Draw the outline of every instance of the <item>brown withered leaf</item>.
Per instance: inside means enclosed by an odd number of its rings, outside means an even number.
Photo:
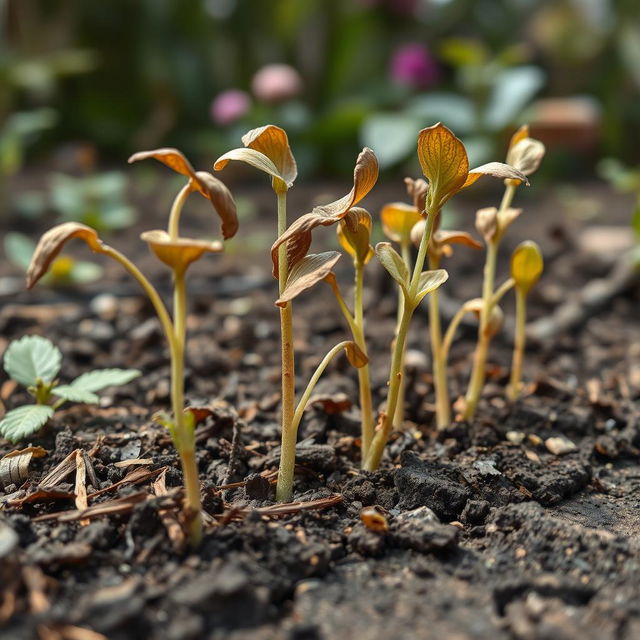
[[[508,208],[498,212],[497,220],[499,233],[502,235],[510,226],[522,213],[522,209]]]
[[[368,362],[368,358],[366,354],[361,350],[355,342],[348,341],[345,346],[345,352],[348,359],[351,365],[355,368],[360,368],[365,366]]]
[[[535,172],[538,168],[546,151],[544,144],[537,140],[528,137],[523,139],[509,149],[507,156],[507,163],[523,173],[527,176]]]
[[[329,415],[334,415],[342,413],[352,407],[353,403],[347,394],[343,393],[336,393],[331,395],[327,394],[317,395],[313,395],[309,400],[307,405],[321,405],[324,412]]]
[[[434,207],[440,209],[444,203],[462,188],[468,176],[469,170],[468,157],[463,143],[444,125],[438,123],[420,131],[418,138],[418,157],[423,173],[429,181],[429,196]]]
[[[217,253],[222,251],[223,247],[220,242],[199,240],[187,238],[181,238],[171,239],[170,235],[164,230],[151,230],[141,234],[140,238],[147,243],[154,254],[163,262],[175,270],[186,269],[188,265],[197,260],[205,253]]]
[[[485,240],[489,244],[498,232],[498,222],[497,213],[498,211],[496,207],[488,207],[477,210],[476,214],[475,225],[476,229]]]
[[[425,208],[426,202],[426,198],[429,188],[428,184],[423,178],[413,179],[409,177],[405,177],[404,182],[409,196],[412,200],[414,207],[422,214]]]
[[[472,236],[468,232],[451,230],[437,230],[432,237],[432,244],[441,250],[443,250],[451,244],[457,244],[466,246],[475,249],[481,249],[482,245]]]
[[[198,171],[196,174],[198,191],[210,201],[221,220],[222,224],[221,226],[223,238],[228,239],[235,235],[239,226],[235,202],[231,193],[224,183],[208,172]]]
[[[182,175],[195,179],[195,171],[193,167],[181,151],[175,148],[160,148],[155,150],[141,151],[133,154],[128,158],[128,163],[132,163],[148,159],[155,159],[170,168],[174,171]]]
[[[494,305],[491,312],[488,328],[489,338],[494,336],[504,327],[504,314],[499,305]],[[464,308],[475,315],[478,320],[480,319],[484,303],[482,298],[475,298],[468,301],[464,304]]]
[[[297,220],[277,239],[272,248],[273,273],[277,278],[278,268],[278,247],[286,242],[290,267],[303,258],[302,248],[309,246],[311,231],[318,226],[329,226],[336,223],[346,216],[347,212],[366,196],[376,183],[379,171],[377,158],[372,150],[365,147],[358,156],[354,170],[352,190],[346,195],[330,204],[315,207],[311,212],[302,216]]]
[[[372,257],[374,252],[373,248],[370,244],[370,239],[372,227],[372,219],[370,214],[365,209],[358,207],[353,207],[340,222],[336,229],[340,244],[347,253],[357,262],[363,264],[367,264]]]
[[[324,252],[324,253],[308,255],[294,265],[288,275],[286,287],[275,304],[283,308],[290,301],[304,291],[312,287],[318,282],[324,279],[331,271],[333,267],[341,257],[340,253],[334,251]]]
[[[83,224],[75,222],[66,222],[50,229],[41,237],[36,247],[26,274],[27,288],[31,289],[47,272],[54,259],[58,256],[67,241],[76,238],[83,240],[91,250],[97,253],[104,253],[105,246],[99,238],[96,230]]]
[[[385,204],[380,214],[384,234],[393,241],[398,242],[409,242],[412,229],[416,224],[422,220],[421,214],[415,206],[400,202]]]
[[[465,188],[475,183],[481,177],[486,175],[501,179],[517,180],[529,186],[529,182],[526,175],[511,165],[498,162],[491,162],[470,170],[462,188]]]

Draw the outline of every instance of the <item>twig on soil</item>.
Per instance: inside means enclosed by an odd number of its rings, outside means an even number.
[[[82,451],[78,449],[76,452],[76,468],[75,491],[76,496],[75,501],[76,508],[79,510],[87,509],[89,505],[88,503],[86,483],[86,467]],[[88,520],[84,519],[80,521],[80,526],[85,526],[90,523]]]
[[[161,473],[167,469],[167,466],[154,470],[149,470],[145,468],[137,468],[128,473],[123,479],[109,486],[94,492],[87,497],[92,500],[95,497],[114,490],[117,488],[126,484],[138,484]]]

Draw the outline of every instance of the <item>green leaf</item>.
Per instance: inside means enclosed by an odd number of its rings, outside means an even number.
[[[442,269],[432,270],[421,272],[418,288],[418,293],[416,294],[415,303],[416,305],[429,293],[440,287],[448,278],[448,272]]]
[[[24,234],[17,232],[8,232],[4,239],[4,248],[7,258],[15,265],[25,271],[28,269],[36,245],[29,237]]]
[[[99,397],[94,393],[81,389],[76,388],[72,385],[61,385],[52,389],[51,388],[51,393],[67,401],[88,404],[97,404],[99,401]]]
[[[75,389],[88,392],[95,392],[101,390],[106,387],[126,384],[141,375],[140,370],[130,369],[124,369],[112,368],[92,371],[81,375],[77,378],[69,385]]]
[[[99,265],[88,261],[75,261],[71,269],[70,276],[71,281],[76,284],[94,282],[101,278],[104,272],[103,268]]]
[[[8,440],[14,443],[27,437],[40,430],[54,414],[53,408],[47,405],[25,405],[8,412],[0,423],[0,434]]]
[[[381,168],[387,168],[407,158],[414,151],[416,142],[416,131],[422,123],[422,118],[405,114],[392,114],[378,113],[373,114],[364,121],[361,130],[360,137],[362,144],[374,150]]]
[[[46,382],[52,382],[61,368],[62,355],[59,349],[48,340],[40,336],[26,336],[11,343],[4,354],[4,367],[9,376],[16,381],[27,387],[36,385],[38,378]]]
[[[376,245],[375,250],[376,255],[381,264],[389,273],[394,280],[398,283],[406,294],[409,284],[409,273],[406,265],[402,258],[392,246],[389,242],[381,242]]]

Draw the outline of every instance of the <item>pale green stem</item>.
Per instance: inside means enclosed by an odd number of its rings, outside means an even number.
[[[515,333],[515,338],[510,381],[507,391],[508,400],[515,401],[521,393],[521,386],[522,370],[526,337],[525,331],[526,327],[526,294],[519,286],[516,290],[516,310]]]
[[[404,361],[404,352],[400,371],[401,375],[400,388],[393,422],[395,429],[402,429],[405,419],[406,389],[406,381]],[[411,266],[410,236],[408,234],[402,237],[401,244],[401,256],[410,273]],[[396,330],[396,338],[401,319],[404,302],[404,294],[402,288],[398,286],[398,308]]]
[[[498,235],[488,243],[483,278],[483,303],[478,332],[478,342],[475,351],[473,369],[465,399],[465,408],[462,419],[469,420],[474,417],[484,384],[486,372],[486,364],[491,336],[489,331],[489,327],[494,289],[497,255],[500,238]],[[509,184],[506,188],[497,217],[509,207],[515,194],[516,186]]]
[[[404,300],[402,316],[397,335],[392,360],[390,374],[388,383],[389,387],[386,410],[382,413],[380,425],[371,444],[363,469],[370,471],[375,471],[379,465],[392,428],[402,376],[400,371],[405,347],[409,324],[415,308],[414,301],[418,292],[420,278],[434,226],[434,222],[438,212],[434,211],[428,213],[427,222],[418,252],[409,288],[408,300]]]
[[[295,367],[293,338],[292,303],[288,301],[285,306],[280,308],[281,332],[281,351],[282,365],[281,454],[276,491],[276,500],[281,501],[287,501],[291,499],[293,491],[293,482],[295,466],[295,451],[297,435],[297,430],[293,425],[295,397]],[[286,242],[279,246],[278,258],[279,280],[279,291],[281,295],[286,286],[288,270],[286,248]],[[281,236],[286,231],[286,191],[277,191],[278,207],[278,235]]]
[[[358,369],[359,393],[361,416],[361,459],[363,464],[374,434],[373,409],[369,370],[370,365],[366,364]],[[354,261],[355,273],[354,306],[354,326],[352,332],[355,343],[366,356],[368,352],[364,332],[363,287],[364,273],[364,264],[358,260]]]
[[[492,298],[491,305],[491,311],[497,305],[498,305],[503,297],[507,293],[515,286],[515,282],[513,278],[509,278],[496,290]]]
[[[168,228],[168,233],[172,241],[175,240],[179,237],[179,227],[180,219],[184,205],[188,197],[193,190],[190,182],[182,188],[174,200],[169,217]]]
[[[445,367],[447,368],[450,349],[457,330],[465,314],[471,310],[465,305],[460,307],[450,322],[445,333],[441,349],[441,357]]]
[[[446,356],[443,352],[443,343],[439,305],[439,293],[436,289],[429,296],[429,325],[432,356],[432,368],[436,402],[436,425],[439,430],[446,428],[451,422],[451,413],[447,379],[447,371]],[[440,267],[440,259],[434,257],[429,260],[429,267],[433,270]]]

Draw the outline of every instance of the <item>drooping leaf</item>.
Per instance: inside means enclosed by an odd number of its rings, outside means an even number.
[[[498,211],[496,207],[486,207],[476,211],[475,225],[476,229],[484,239],[486,243],[490,243],[495,237],[498,230]]]
[[[448,278],[448,272],[442,269],[432,270],[421,272],[418,288],[418,292],[416,295],[415,302],[416,306],[425,296],[441,286]]]
[[[61,385],[52,389],[51,393],[65,400],[72,402],[90,404],[97,404],[99,401],[99,397],[93,393],[82,389],[76,388],[71,384],[69,385]]]
[[[360,368],[364,366],[368,363],[368,358],[364,352],[359,348],[355,342],[349,341],[345,346],[345,352],[349,361],[352,366],[356,368]]]
[[[463,144],[448,128],[440,123],[421,130],[418,139],[418,158],[423,172],[429,183],[429,196],[432,206],[438,209],[450,198],[463,187],[468,175],[469,167],[467,154]]]
[[[422,214],[426,205],[426,197],[429,190],[429,185],[423,178],[413,179],[409,177],[405,177],[404,181],[408,194],[412,201],[415,208]]]
[[[152,158],[164,164],[176,172],[187,177],[195,178],[195,171],[193,167],[186,157],[177,148],[160,148],[155,150],[143,151],[135,153],[129,157],[128,162],[131,163]]]
[[[544,266],[542,254],[538,245],[532,241],[526,241],[519,244],[514,251],[511,258],[511,274],[515,282],[515,286],[523,292],[527,294],[538,281],[542,274]]]
[[[374,252],[373,248],[370,244],[370,240],[372,225],[371,215],[365,209],[358,207],[353,207],[340,222],[336,229],[339,241],[341,245],[350,256],[357,262],[361,264],[367,264],[373,256]]]
[[[406,294],[409,286],[409,272],[406,264],[402,258],[389,242],[381,242],[376,245],[375,250],[376,255],[381,264],[388,272],[391,276],[400,286]]]
[[[315,207],[312,211],[298,218],[274,243],[271,250],[274,276],[278,275],[278,253],[280,245],[286,242],[290,268],[304,256],[303,249],[308,249],[311,239],[311,231],[318,226],[329,226],[336,223],[346,216],[347,212],[365,197],[374,186],[378,176],[378,163],[375,155],[371,149],[365,147],[358,156],[354,170],[353,186],[350,192],[341,198],[329,204]]]
[[[32,288],[47,271],[53,261],[58,255],[67,241],[74,238],[82,239],[88,245],[92,251],[99,253],[105,253],[105,246],[99,238],[97,232],[90,227],[76,222],[68,222],[56,226],[45,233],[40,239],[33,254],[27,273],[27,288]]]
[[[82,374],[71,383],[74,388],[90,392],[96,392],[110,386],[117,386],[126,384],[141,375],[141,371],[134,369],[109,368],[92,371]]]
[[[481,249],[482,245],[472,236],[468,233],[463,231],[447,230],[439,230],[433,233],[431,242],[429,246],[430,255],[440,256],[441,255],[448,256],[452,255],[453,251],[450,245],[455,244],[463,245],[475,249]]]
[[[475,183],[481,177],[486,175],[501,179],[508,179],[517,180],[529,186],[529,182],[523,173],[510,165],[498,162],[491,162],[470,170],[462,188],[465,188]]]
[[[410,241],[410,236],[412,228],[422,219],[420,213],[416,207],[400,202],[386,204],[382,210],[380,215],[384,234],[392,241],[404,243]]]
[[[274,163],[266,156],[262,153],[254,149],[244,148],[236,148],[225,153],[216,160],[213,166],[214,170],[219,171],[225,168],[228,163],[233,160],[243,162],[257,169],[266,173],[276,179],[282,180],[280,173]]]
[[[523,209],[510,208],[506,208],[508,209],[503,209],[498,212],[497,220],[498,224],[499,232],[502,235],[521,214]]]
[[[26,405],[9,411],[0,422],[0,435],[12,442],[17,442],[39,431],[54,414],[53,408],[46,405]]]
[[[60,370],[62,359],[62,355],[59,349],[46,338],[39,336],[26,336],[12,342],[7,349],[4,356],[4,368],[10,377],[26,387],[35,386],[38,379],[47,382],[52,382]]]
[[[164,263],[173,269],[186,269],[188,265],[197,260],[205,253],[220,253],[224,248],[220,241],[209,241],[186,238],[171,239],[170,235],[165,230],[152,230],[141,233],[141,239],[148,244],[153,253]]]
[[[333,267],[340,258],[341,254],[334,251],[330,251],[319,254],[311,254],[306,256],[294,265],[288,275],[286,286],[276,304],[281,307],[304,291],[312,287],[318,282],[324,279],[331,271]]]

